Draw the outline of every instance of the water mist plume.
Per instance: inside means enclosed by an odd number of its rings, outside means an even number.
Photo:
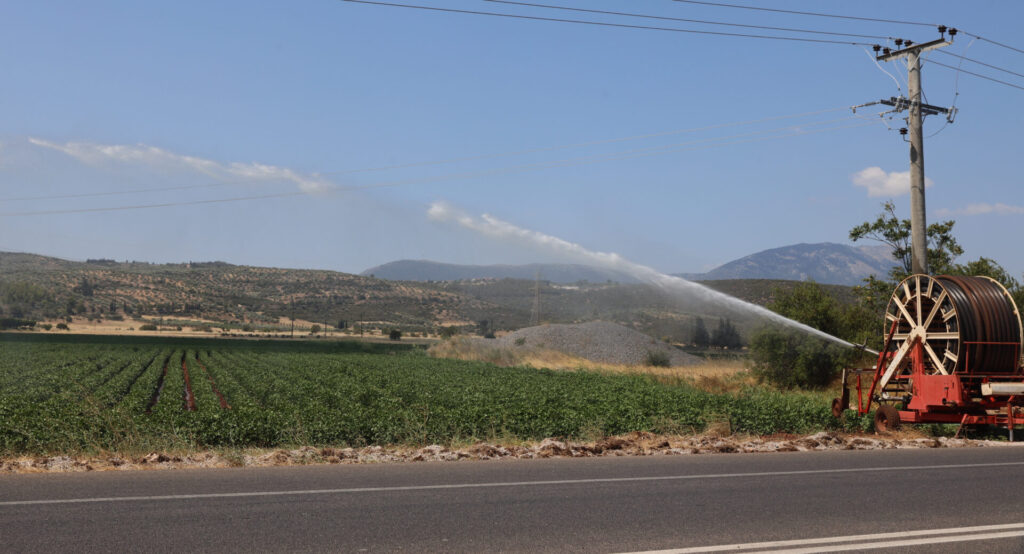
[[[445,202],[435,202],[429,208],[428,217],[434,221],[454,223],[483,235],[500,240],[511,240],[542,248],[559,256],[627,274],[639,280],[656,286],[666,291],[691,295],[707,302],[743,312],[749,313],[848,347],[862,348],[849,342],[783,316],[765,308],[736,298],[691,281],[662,273],[650,267],[628,261],[616,253],[591,251],[578,244],[536,231],[525,229],[486,214],[476,218]]]

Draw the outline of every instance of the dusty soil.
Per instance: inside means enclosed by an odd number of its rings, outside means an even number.
[[[505,348],[537,348],[559,352],[598,363],[632,365],[644,365],[649,355],[655,354],[663,356],[666,365],[677,366],[695,365],[704,362],[701,358],[691,355],[628,327],[602,320],[576,324],[551,324],[525,328],[488,341]]]
[[[138,328],[145,323],[159,323],[156,319],[141,321],[126,319],[122,321],[110,320],[90,321],[85,318],[75,317],[69,325],[70,331],[58,330],[55,326],[63,320],[43,321],[39,323],[49,323],[54,327],[47,331],[38,326],[31,333],[53,334],[127,335],[134,336],[170,336],[193,337],[207,337],[219,335],[220,329],[215,332],[198,331],[187,325],[179,332],[172,326],[165,325],[158,331],[143,331]],[[195,319],[200,323],[204,323],[213,327],[217,327],[218,323],[214,321]]]
[[[132,457],[119,455],[28,457],[0,459],[0,473],[24,473],[241,467],[257,467],[324,464],[392,463],[506,459],[529,459],[561,457],[691,455],[718,453],[760,453],[805,451],[934,448],[1009,447],[1022,445],[998,441],[924,437],[910,432],[885,437],[841,434],[823,432],[807,436],[782,436],[752,437],[704,435],[696,436],[674,436],[638,432],[620,436],[608,437],[592,442],[571,442],[550,438],[537,443],[518,445],[502,445],[483,442],[460,447],[433,445],[418,448],[405,446],[349,448],[324,448],[304,447],[295,449],[253,450],[222,452],[206,451],[183,454],[151,453]]]

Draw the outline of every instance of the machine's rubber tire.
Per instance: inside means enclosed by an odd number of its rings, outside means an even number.
[[[843,406],[842,398],[834,398],[831,407],[833,416],[838,419],[842,417],[845,406]]]
[[[882,405],[876,411],[874,417],[874,428],[877,434],[887,434],[893,431],[900,429],[901,423],[899,413],[896,408],[890,405]]]

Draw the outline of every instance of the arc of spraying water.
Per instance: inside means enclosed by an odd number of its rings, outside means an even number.
[[[427,217],[436,221],[454,223],[481,234],[500,240],[514,240],[536,246],[556,254],[569,257],[606,269],[625,273],[640,281],[654,285],[664,290],[689,294],[712,303],[716,303],[739,311],[743,311],[846,347],[863,349],[878,355],[875,351],[854,344],[812,327],[785,317],[764,307],[742,300],[695,282],[675,276],[662,273],[648,266],[629,261],[615,253],[592,251],[578,244],[550,235],[516,226],[487,214],[474,217],[445,202],[435,202],[429,208]]]

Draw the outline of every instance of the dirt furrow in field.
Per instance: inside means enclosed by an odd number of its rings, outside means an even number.
[[[219,390],[216,385],[215,381],[209,372],[206,366],[200,361],[199,354],[198,350],[195,354],[195,360],[209,382],[213,392],[215,393],[222,409],[230,410],[231,408],[224,395]]]
[[[196,404],[191,384],[190,377],[186,360],[186,356],[187,352],[183,352],[181,359],[181,367],[185,384],[184,391],[184,409],[187,411],[196,411]]]
[[[161,375],[158,380],[156,389],[154,391],[147,408],[144,412],[149,415],[158,402],[164,386],[164,382],[167,375],[170,359],[169,355],[164,361]]]

